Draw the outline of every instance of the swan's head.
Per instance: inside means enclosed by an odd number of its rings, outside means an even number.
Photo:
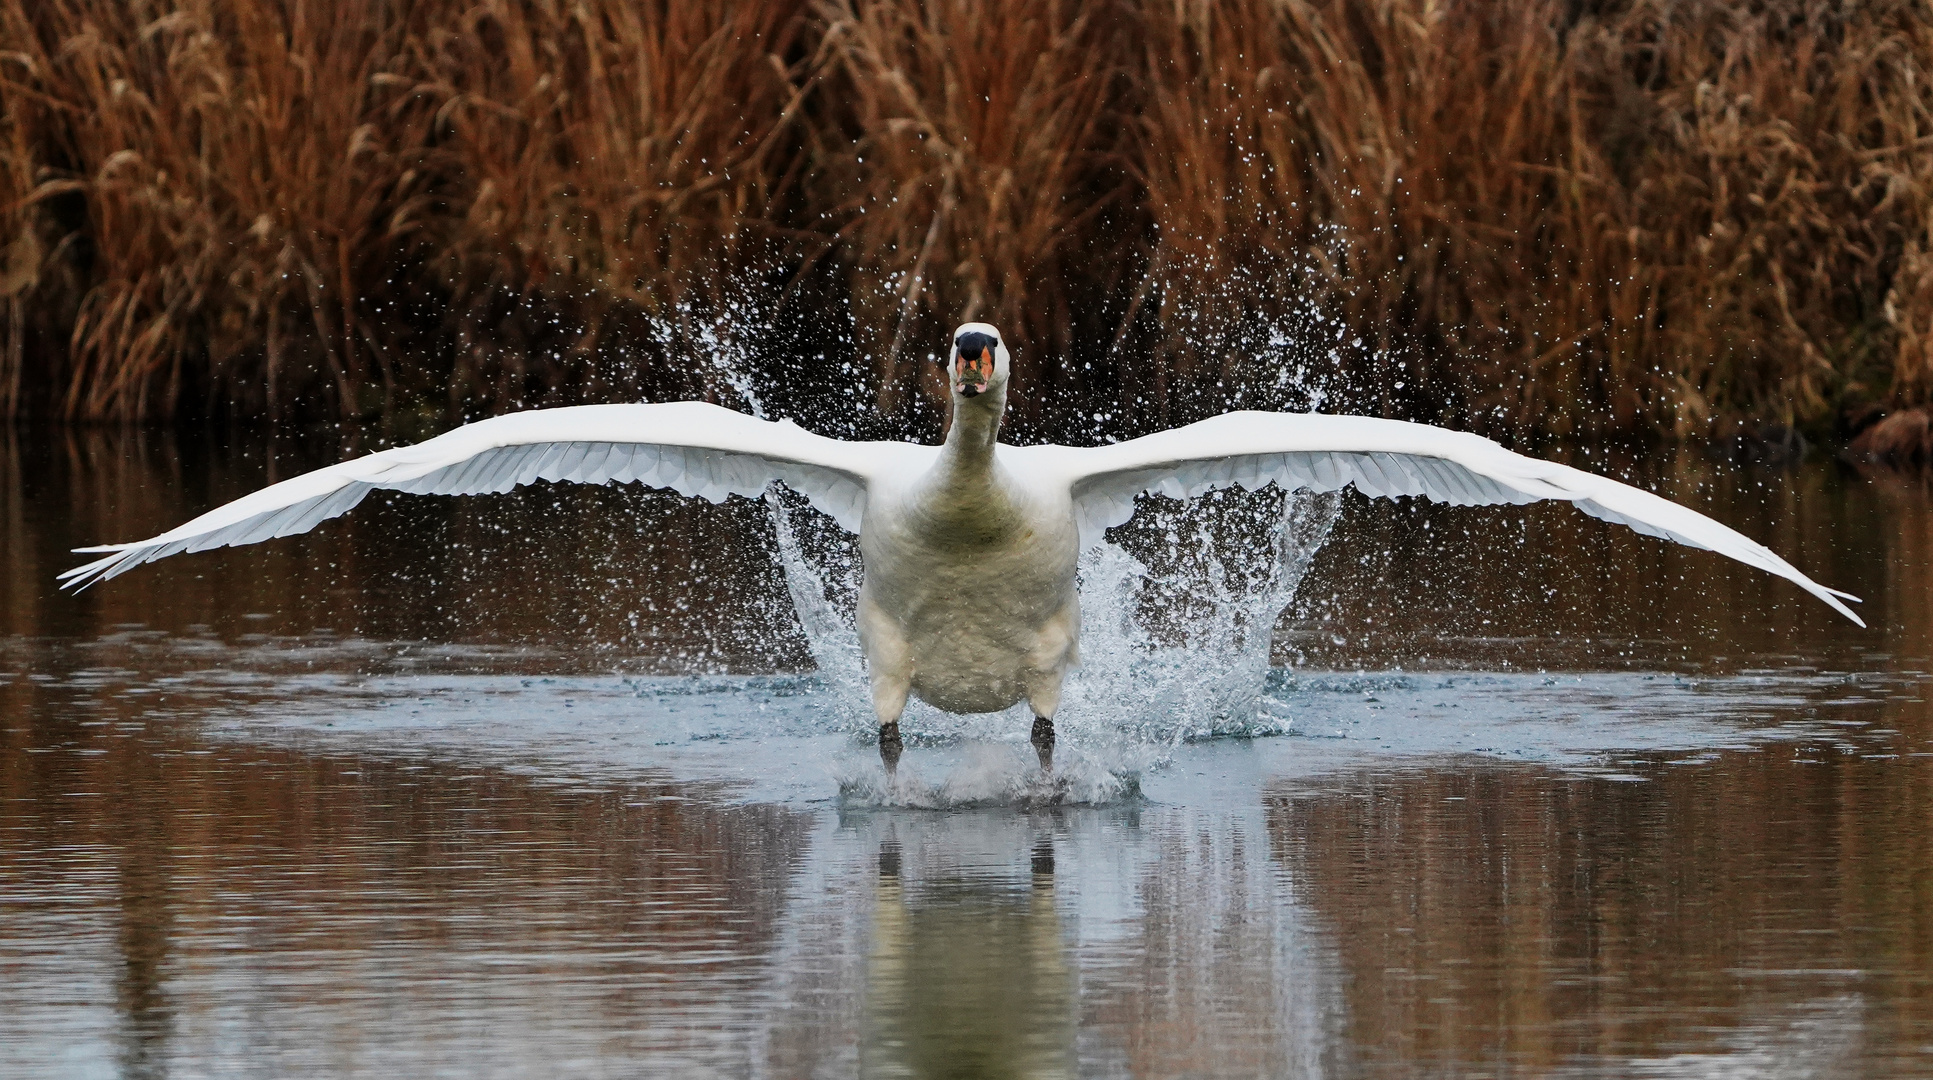
[[[998,331],[988,323],[970,322],[960,325],[953,333],[947,363],[949,388],[958,395],[970,398],[1005,385],[1010,371],[1010,354]]]

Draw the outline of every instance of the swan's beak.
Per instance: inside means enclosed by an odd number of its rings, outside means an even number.
[[[993,377],[995,364],[991,348],[982,347],[976,356],[963,351],[959,354],[955,368],[955,388],[962,396],[973,397],[985,391]]]
[[[967,324],[953,341],[954,349],[948,371],[951,388],[961,396],[971,398],[986,392],[995,378],[998,366],[996,358],[999,342],[997,336],[968,328],[981,324]]]

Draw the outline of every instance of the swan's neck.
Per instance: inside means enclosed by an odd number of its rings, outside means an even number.
[[[994,443],[999,437],[999,418],[1007,409],[1007,387],[996,387],[970,398],[953,393],[953,423],[947,424],[947,441],[939,447],[939,461],[934,463],[934,478],[956,498],[976,499],[972,493],[991,490],[994,483]]]
[[[941,466],[949,472],[990,473],[1000,424],[1004,412],[1006,391],[1004,386],[998,386],[982,394],[969,398],[956,393],[952,395],[952,416],[941,454]]]
[[[996,388],[971,398],[953,394],[951,420],[943,446],[922,487],[916,510],[926,541],[944,546],[952,544],[980,545],[1014,525],[1014,510],[994,454],[1004,402],[1004,388]]]

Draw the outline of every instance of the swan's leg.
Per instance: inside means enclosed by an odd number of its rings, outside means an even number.
[[[1030,738],[1043,770],[1051,772],[1056,736],[1053,718],[1060,702],[1064,670],[1051,670],[1037,673],[1028,680],[1027,699],[1035,717]]]
[[[881,718],[879,728],[879,748],[883,766],[889,778],[896,774],[896,768],[903,751],[903,743],[897,720],[904,707],[909,688],[903,683],[896,690],[882,685],[882,681],[876,678],[873,682],[875,713]]]
[[[1035,717],[1030,738],[1043,770],[1051,770],[1056,736],[1053,718],[1059,707],[1066,670],[1077,661],[1079,616],[1077,599],[1070,597],[1061,612],[1043,628],[1032,657],[1033,672],[1026,681],[1027,700]]]
[[[1051,771],[1053,766],[1053,752],[1056,740],[1055,729],[1051,718],[1036,716],[1033,724],[1030,741],[1035,749],[1042,771]]]
[[[858,631],[866,658],[873,703],[879,726],[879,744],[882,763],[889,778],[894,775],[903,750],[898,721],[904,710],[911,688],[911,651],[897,623],[883,612],[862,589],[858,606]]]

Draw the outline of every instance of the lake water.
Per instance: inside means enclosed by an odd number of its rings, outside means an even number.
[[[1927,1077],[1933,1063],[1933,498],[1920,480],[1858,475],[1825,461],[1766,471],[1687,454],[1568,454],[1711,513],[1865,602],[1863,631],[1781,581],[1552,507],[1451,509],[1349,498],[1275,633],[1271,669],[1243,671],[1199,582],[1247,573],[1244,509],[1178,518],[1157,505],[1121,540],[1158,584],[1120,556],[1103,585],[1131,590],[1065,714],[1057,782],[1031,765],[1025,716],[909,715],[902,783],[886,788],[848,663],[800,630],[768,505],[702,505],[636,489],[532,489],[490,499],[380,498],[305,537],[163,561],[73,597],[51,587],[74,545],[145,537],[269,480],[323,464],[361,444],[20,429],[0,441],[0,1076],[356,1076]]]

